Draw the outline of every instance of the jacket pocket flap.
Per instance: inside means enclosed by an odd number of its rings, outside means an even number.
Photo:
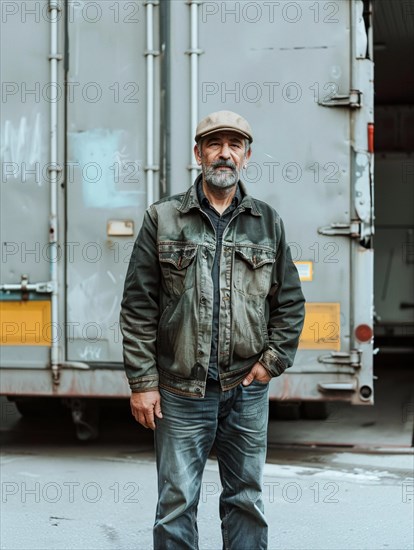
[[[181,270],[187,268],[196,256],[197,250],[197,244],[192,244],[161,243],[158,245],[159,261],[173,264],[177,270]]]
[[[237,255],[241,257],[245,261],[254,269],[256,269],[268,263],[275,263],[275,252],[270,249],[266,249],[258,247],[254,247],[238,245],[235,250]]]

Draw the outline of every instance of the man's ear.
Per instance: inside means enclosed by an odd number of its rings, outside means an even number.
[[[245,155],[245,162],[246,162],[250,159],[252,152],[251,147],[250,149],[250,146],[248,151]]]
[[[198,165],[201,165],[201,156],[199,152],[198,146],[197,143],[194,147],[193,152],[194,150],[194,155]]]

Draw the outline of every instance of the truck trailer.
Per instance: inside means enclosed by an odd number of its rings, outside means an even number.
[[[376,2],[366,0],[249,2],[185,1],[33,1],[2,2],[2,47],[1,205],[2,260],[1,265],[1,393],[14,400],[22,413],[33,411],[33,405],[62,401],[71,408],[79,437],[87,439],[97,434],[94,424],[96,402],[105,398],[127,398],[131,393],[123,370],[119,312],[124,280],[130,256],[146,208],[158,199],[187,189],[200,172],[193,158],[194,130],[199,119],[211,112],[224,109],[238,112],[250,121],[254,131],[253,156],[241,177],[251,195],[270,203],[284,219],[287,237],[301,279],[306,300],[306,318],[295,363],[283,376],[270,381],[270,400],[318,405],[341,400],[360,406],[374,403],[373,363],[374,309],[374,64],[373,19]]]

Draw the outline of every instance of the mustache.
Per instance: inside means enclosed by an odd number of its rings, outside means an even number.
[[[211,168],[228,167],[232,169],[232,170],[236,170],[236,166],[234,162],[230,160],[219,160],[217,161],[216,161],[211,164]]]

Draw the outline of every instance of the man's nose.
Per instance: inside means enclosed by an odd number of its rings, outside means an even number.
[[[224,159],[229,159],[231,155],[230,152],[230,148],[228,144],[226,143],[222,145],[220,153],[220,157]]]

